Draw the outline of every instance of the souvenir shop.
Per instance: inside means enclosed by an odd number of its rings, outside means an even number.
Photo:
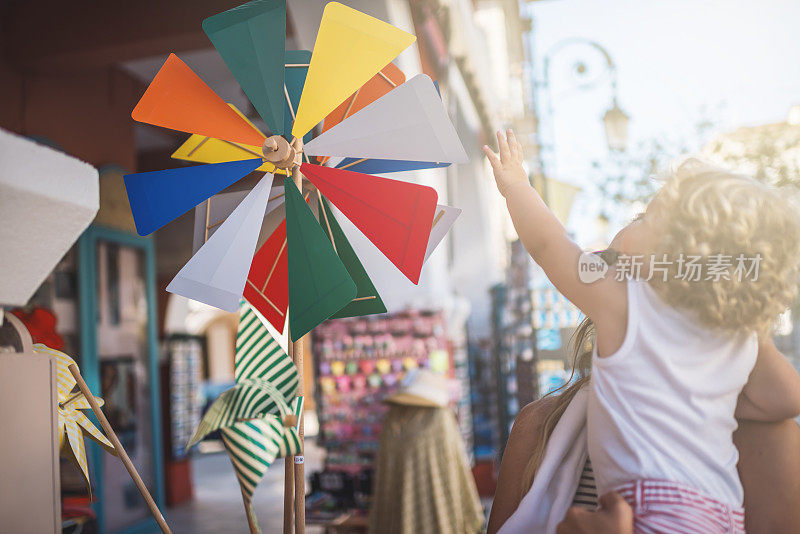
[[[313,343],[317,377],[317,414],[319,421],[318,444],[325,448],[326,453],[323,470],[312,475],[312,487],[308,502],[309,518],[332,518],[347,512],[365,515],[369,509],[375,463],[383,418],[388,407],[382,401],[397,390],[407,373],[417,369],[428,369],[449,378],[450,396],[462,433],[470,437],[471,419],[466,396],[461,394],[468,386],[463,380],[466,365],[459,340],[464,336],[448,331],[445,315],[439,310],[408,310],[399,313],[330,321],[314,331]]]

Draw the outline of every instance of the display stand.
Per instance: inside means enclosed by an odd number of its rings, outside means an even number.
[[[68,368],[79,388],[81,393],[87,401],[101,425],[106,436],[111,442],[115,450],[145,501],[153,516],[164,534],[172,533],[152,497],[101,409],[97,401],[84,380],[77,366],[73,363]],[[13,315],[6,313],[5,317],[16,331],[21,342],[23,354],[29,358],[34,354],[31,337],[22,322]],[[49,396],[35,395],[49,402],[49,407],[53,420],[56,421],[52,436],[57,458],[58,451],[57,426],[58,421],[56,395],[52,394]],[[52,366],[53,362],[42,357],[31,358],[31,363],[46,362]],[[58,478],[56,474],[52,479],[51,484],[56,495]],[[25,478],[30,478],[35,469],[26,470]],[[38,460],[38,454],[29,454],[25,456]],[[8,481],[17,479],[6,472]],[[31,433],[27,431],[16,435],[25,435]],[[15,373],[15,379],[22,377]],[[51,388],[55,391],[55,381]],[[8,496],[4,495],[2,499],[7,500]],[[55,371],[51,378],[55,380]],[[9,458],[19,455],[10,456],[5,455]],[[27,506],[22,509],[29,510]]]
[[[19,319],[7,313],[5,317],[10,327],[4,330],[16,333],[17,340],[0,339],[0,346],[14,345],[19,351],[0,353],[0,426],[3,430],[3,437],[0,441],[0,473],[0,530],[4,532],[27,533],[61,533],[58,419],[56,393],[57,369],[56,362],[51,357],[35,355],[30,334]]]

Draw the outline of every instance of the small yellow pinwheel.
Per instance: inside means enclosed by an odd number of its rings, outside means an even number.
[[[62,455],[71,459],[81,470],[91,491],[84,441],[84,434],[103,446],[110,453],[116,455],[115,449],[102,432],[94,426],[90,420],[81,410],[91,409],[87,399],[80,390],[74,391],[77,382],[68,369],[69,365],[76,363],[70,356],[41,344],[34,344],[33,348],[35,353],[52,356],[57,363],[57,382],[59,445]],[[103,399],[95,397],[99,405],[103,405]]]

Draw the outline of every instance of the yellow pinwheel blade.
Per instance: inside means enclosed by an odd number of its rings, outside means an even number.
[[[65,422],[67,438],[74,459],[81,470],[88,485],[90,485],[90,481],[86,459],[85,444],[84,446],[83,435],[78,424],[74,419],[68,418]]]
[[[193,133],[171,156],[172,158],[196,163],[219,163],[252,159],[262,155],[262,147],[231,142]],[[266,162],[256,171],[272,173],[285,174],[285,170],[277,170],[273,164]],[[251,126],[258,131],[257,127],[235,106],[229,103],[230,107]]]
[[[326,4],[292,131],[293,137],[302,137],[339,105],[415,41],[416,37],[389,24],[336,2]]]
[[[89,437],[102,446],[110,453],[116,455],[117,453],[112,444],[100,430],[95,427],[85,414],[76,410],[74,417],[76,421],[84,430]]]
[[[41,343],[33,344],[34,352],[38,353],[47,354],[55,358],[57,367],[57,393],[59,402],[63,402],[73,395],[72,391],[76,385],[76,381],[68,369],[69,365],[77,363],[71,357],[62,352],[52,349]]]

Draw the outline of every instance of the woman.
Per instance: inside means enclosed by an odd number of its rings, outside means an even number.
[[[800,532],[800,450],[800,428],[793,420],[771,423],[740,420],[739,428],[733,436],[740,456],[738,467],[745,494],[744,505],[747,531],[760,534]],[[541,462],[546,442],[572,398],[590,378],[592,324],[586,320],[577,330],[575,336],[575,368],[580,377],[558,396],[548,396],[525,407],[517,416],[509,438],[501,464],[497,490],[491,512],[488,528],[490,534],[496,532],[514,512],[531,485],[536,470]],[[566,534],[589,532],[600,534],[604,532],[624,533],[633,531],[633,521],[630,507],[617,495],[602,496],[599,500],[601,507],[599,512],[590,511],[598,500],[588,464],[571,508],[557,532]]]

